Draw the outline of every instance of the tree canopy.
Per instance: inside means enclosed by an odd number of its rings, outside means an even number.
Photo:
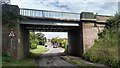
[[[46,38],[45,36],[44,38],[44,34],[40,33],[40,32],[36,34],[34,33],[36,32],[30,32],[30,38],[31,48],[33,49],[37,47],[37,45],[44,45],[45,44],[47,39]]]

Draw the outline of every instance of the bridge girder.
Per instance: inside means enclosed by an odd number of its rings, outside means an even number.
[[[69,30],[77,28],[78,27],[73,27],[59,26],[54,26],[50,25],[52,26],[48,25],[50,26],[46,25],[32,25],[28,24],[30,25],[24,25],[26,29],[33,31],[37,31],[48,32],[68,32]]]

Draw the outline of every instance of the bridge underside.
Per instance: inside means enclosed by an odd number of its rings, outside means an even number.
[[[81,30],[80,26],[66,26],[52,25],[40,25],[26,24],[20,24],[20,34],[21,36],[20,35],[21,39],[20,37],[21,41],[22,44],[18,47],[20,48],[19,51],[19,58],[21,58],[27,56],[29,53],[30,40],[29,39],[29,31],[34,31],[49,32],[68,32],[68,52],[67,50],[68,54],[76,56],[82,56],[83,52],[83,46],[81,42],[82,42],[82,31],[81,33],[82,29]]]
[[[78,28],[78,26],[74,27],[76,26],[63,26],[49,25],[38,25],[26,24],[22,24],[20,25],[24,25],[25,28],[31,31],[35,31],[46,32],[69,32],[67,31],[72,30]]]

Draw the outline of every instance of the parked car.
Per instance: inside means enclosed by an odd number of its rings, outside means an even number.
[[[47,47],[47,44],[45,44],[45,47]]]
[[[53,43],[53,48],[57,48],[57,43],[55,43],[54,45]]]

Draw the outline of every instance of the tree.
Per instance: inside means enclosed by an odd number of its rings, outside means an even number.
[[[58,38],[54,37],[56,38],[52,38],[51,40],[51,44],[52,43],[55,44],[53,43],[58,43]]]
[[[52,38],[51,41],[52,44],[57,43],[58,43],[59,46],[65,48],[67,45],[68,44],[67,39],[63,38],[65,39],[54,37],[56,38]]]
[[[37,46],[39,43],[39,42],[35,33],[36,32],[30,32],[30,48],[33,49],[37,48]]]
[[[119,27],[120,19],[120,13],[118,13],[113,17],[112,17],[108,20],[107,21],[107,26],[105,27],[109,28],[116,27],[118,28]]]
[[[44,36],[44,34],[43,34],[40,32],[36,34],[38,38],[43,38]]]
[[[59,39],[58,43],[60,46],[61,47],[65,48],[67,45],[68,44],[67,39],[64,38],[64,39],[59,38],[58,41]]]
[[[47,41],[47,38],[45,37],[44,36],[43,41],[44,46]]]
[[[44,45],[45,44],[47,40],[45,36],[44,38],[45,35],[42,33],[40,32],[36,34],[37,38],[39,41],[39,45]]]

